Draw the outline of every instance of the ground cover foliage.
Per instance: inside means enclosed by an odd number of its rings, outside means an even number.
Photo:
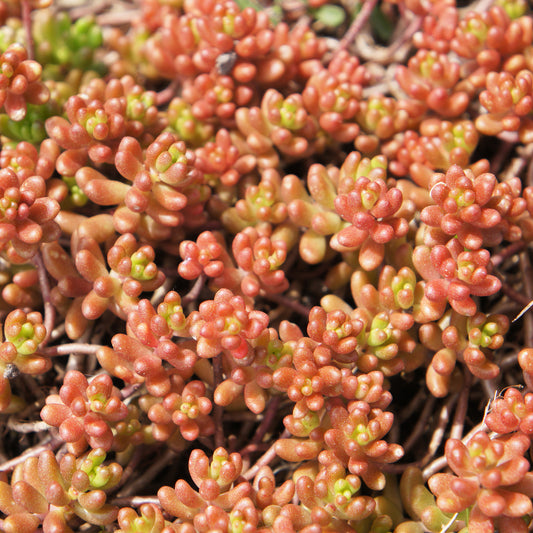
[[[533,345],[533,13],[526,0],[342,0],[334,3],[321,0],[140,0],[132,1],[0,0],[0,532],[317,533],[528,532],[532,523]]]

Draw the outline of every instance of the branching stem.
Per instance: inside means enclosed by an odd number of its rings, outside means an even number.
[[[337,50],[335,54],[336,55],[341,51],[347,48],[352,43],[359,32],[361,31],[368,21],[374,8],[377,4],[377,0],[365,0],[362,5],[361,9],[353,21],[348,30],[340,42]]]

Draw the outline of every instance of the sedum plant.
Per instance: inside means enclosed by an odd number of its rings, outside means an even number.
[[[533,311],[533,10],[525,0],[363,0],[328,2],[321,0],[126,0],[117,4],[53,0],[0,0],[0,532],[12,533],[118,532],[123,533],[525,533],[533,529]]]

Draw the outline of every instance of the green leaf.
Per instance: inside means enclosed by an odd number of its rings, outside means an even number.
[[[259,1],[255,0],[235,0],[236,3],[241,10],[243,10],[246,8],[250,7],[259,12],[264,10],[265,8]]]
[[[344,22],[346,18],[346,14],[343,8],[339,6],[335,5],[330,5],[326,4],[321,6],[315,10],[312,10],[313,15],[317,20],[323,24],[328,27],[336,27],[340,25]]]
[[[373,30],[379,39],[384,42],[388,42],[392,36],[394,30],[394,26],[392,22],[381,10],[378,5],[373,10],[370,17],[370,23]]]

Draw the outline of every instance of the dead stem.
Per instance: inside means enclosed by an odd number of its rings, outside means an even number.
[[[64,323],[57,325],[51,333],[50,338],[52,342],[64,336],[66,328]]]
[[[357,35],[355,46],[358,56],[366,61],[370,61],[384,65],[396,65],[399,63],[404,63],[411,49],[408,35],[404,36],[404,32],[410,32],[415,33],[421,22],[421,17],[419,21],[416,19],[402,28],[399,33],[400,37],[388,46],[384,47],[377,45],[369,30],[365,28]]]
[[[489,10],[492,5],[494,4],[494,0],[478,0],[478,1],[463,8],[463,11],[467,12],[470,11],[475,11],[479,13],[485,12]]]
[[[87,355],[82,353],[77,352],[73,352],[69,354],[67,363],[65,367],[66,371],[72,370],[76,370],[86,374],[86,369]],[[92,327],[89,327],[78,340],[76,344],[88,344],[91,339],[92,333]]]
[[[70,10],[70,16],[75,20],[82,17],[90,16],[94,16],[99,13],[103,11],[111,6],[111,0],[95,0],[89,3],[86,2],[82,3],[73,3]],[[61,6],[64,8],[69,6]]]
[[[394,41],[387,49],[392,56],[396,56],[396,53],[404,46],[410,48],[410,43],[411,39],[416,32],[420,29],[423,21],[423,17],[417,16],[412,19],[409,24],[406,28],[401,34],[399,38]]]

